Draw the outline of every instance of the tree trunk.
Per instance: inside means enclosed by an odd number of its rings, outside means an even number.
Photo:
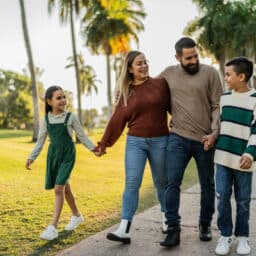
[[[110,56],[108,53],[106,56],[107,75],[107,92],[108,108],[108,119],[111,115],[112,111],[112,99],[111,82],[111,75],[110,60]]]
[[[78,112],[78,118],[81,124],[82,125],[83,125],[82,120],[81,101],[81,84],[80,80],[79,67],[77,59],[76,43],[75,34],[74,22],[73,11],[73,0],[71,0],[70,3],[70,24],[72,43],[72,49],[74,62],[76,79],[77,91],[77,100],[78,106],[77,104]]]
[[[37,139],[39,128],[39,115],[38,96],[36,80],[34,65],[33,60],[32,52],[30,44],[27,26],[25,10],[24,4],[23,0],[19,0],[21,12],[22,25],[24,37],[25,44],[28,58],[30,74],[31,76],[31,84],[33,103],[34,116],[33,121],[33,133],[32,140],[34,143]]]
[[[247,51],[246,54],[253,63],[253,67],[255,67],[255,60],[256,58],[254,44],[252,40],[251,44],[250,42],[246,48]],[[256,88],[256,79],[254,75],[254,71],[253,74],[250,80],[249,81],[249,86],[252,88]]]
[[[77,104],[78,118],[82,126],[83,126],[82,117],[81,98],[81,84],[80,80],[79,67],[77,59],[76,43],[75,34],[74,20],[73,13],[73,0],[70,0],[70,24],[72,43],[72,49],[74,62],[76,79],[77,91]],[[76,142],[79,143],[81,143],[80,142],[77,136],[76,138]]]
[[[223,78],[224,78],[225,74],[225,63],[226,59],[225,55],[222,55],[219,60],[219,64],[221,73]]]
[[[225,69],[226,55],[226,51],[224,48],[223,50],[219,55],[217,61],[218,59],[220,71],[222,77],[223,89],[226,90],[226,87],[224,79],[225,75]]]

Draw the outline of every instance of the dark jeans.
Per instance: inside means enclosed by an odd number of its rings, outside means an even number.
[[[201,197],[200,206],[201,208],[200,213],[199,222],[207,224],[211,223],[213,213],[214,213],[215,194],[214,179],[214,167],[213,158],[214,152],[213,150],[205,151],[201,142],[185,138],[173,133],[170,133],[167,148],[167,167],[168,183],[166,193],[166,217],[168,226],[180,225],[179,207],[180,205],[180,188],[186,167],[192,157],[195,159],[201,188]]]
[[[234,192],[236,203],[236,217],[235,230],[234,232],[235,236],[249,236],[249,222],[250,202],[252,182],[252,172],[245,172],[232,169],[221,165],[217,165],[216,178],[216,189],[217,199],[218,213],[217,224],[222,236],[231,236],[233,232],[232,214],[231,201],[230,201],[232,193],[232,186],[234,186]]]

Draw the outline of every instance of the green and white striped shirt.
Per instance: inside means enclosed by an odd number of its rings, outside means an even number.
[[[244,171],[251,171],[256,170],[256,97],[256,92],[253,88],[250,91],[242,93],[238,93],[234,91],[227,92],[222,95],[220,101],[220,113],[221,123],[220,134],[217,141],[214,162],[237,170]],[[239,162],[242,155],[246,155],[252,159],[253,163],[250,169],[241,169],[239,166]]]

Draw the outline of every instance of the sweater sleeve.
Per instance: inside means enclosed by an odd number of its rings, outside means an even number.
[[[121,99],[115,108],[115,109],[107,125],[104,133],[102,138],[100,142],[98,142],[99,145],[104,151],[106,147],[111,147],[115,143],[122,133],[126,125],[127,121],[126,112],[126,108],[123,104]]]
[[[164,81],[166,91],[165,93],[167,100],[167,111],[171,116],[171,111],[172,113],[171,108],[171,91],[167,82],[165,79],[163,79]]]
[[[243,154],[244,155],[248,155],[248,153],[255,162],[256,158],[256,106],[254,106],[253,117],[253,119],[251,127],[251,133],[248,141],[247,146]]]
[[[220,108],[219,106],[220,98],[223,92],[222,84],[220,78],[219,74],[218,74],[217,70],[214,69],[210,77],[210,94],[211,114],[211,120],[212,120],[211,124],[212,134],[217,138],[219,134],[220,130]]]
[[[87,136],[84,131],[84,130],[81,125],[77,117],[72,112],[72,127],[76,134],[76,135],[82,144],[91,151],[96,147],[92,142]]]
[[[44,144],[47,136],[47,128],[45,118],[43,118],[40,124],[40,130],[39,128],[38,138],[33,150],[32,151],[28,158],[28,159],[35,160],[42,150]]]

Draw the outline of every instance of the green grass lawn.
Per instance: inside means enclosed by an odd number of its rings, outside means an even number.
[[[45,145],[42,152],[36,161],[33,163],[31,172],[25,169],[25,162],[34,145],[31,141],[31,132],[25,131],[20,131],[0,130],[0,145],[1,155],[0,168],[1,172],[0,179],[0,255],[54,255],[59,251],[64,249],[95,233],[104,229],[119,221],[120,217],[121,201],[122,192],[124,187],[124,155],[125,133],[112,148],[108,149],[108,153],[99,159],[80,144],[76,145],[77,153],[77,158],[71,179],[71,186],[76,198],[79,209],[86,218],[85,222],[77,229],[72,232],[66,232],[62,230],[70,218],[70,211],[65,203],[59,224],[59,239],[49,242],[41,240],[38,236],[49,223],[52,216],[54,195],[52,190],[48,191],[44,190],[45,161],[47,149],[47,145]],[[157,204],[150,171],[147,165],[140,194],[139,211],[143,210]],[[194,171],[195,167],[192,161],[185,175],[183,183],[183,189],[188,187],[197,182],[197,176]],[[101,131],[96,131],[89,136],[95,143],[101,138]]]

